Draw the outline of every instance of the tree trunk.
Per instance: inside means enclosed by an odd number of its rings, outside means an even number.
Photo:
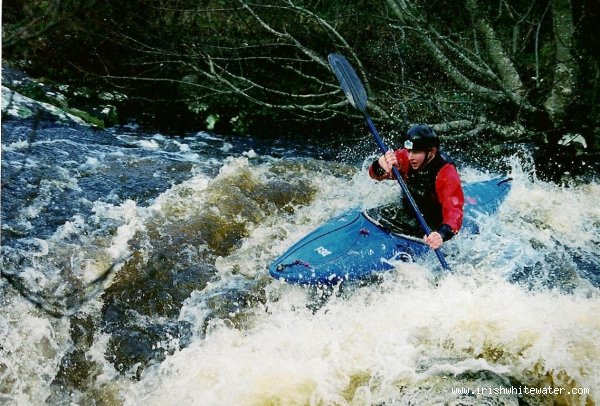
[[[572,52],[574,29],[573,19],[570,0],[551,0],[554,33],[555,57],[553,83],[551,91],[544,105],[556,128],[563,127],[566,113],[569,105],[573,100],[577,77],[577,64]]]

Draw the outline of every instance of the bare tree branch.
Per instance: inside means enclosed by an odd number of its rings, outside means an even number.
[[[477,95],[493,103],[500,103],[506,101],[511,101],[528,111],[534,111],[534,107],[510,86],[516,86],[520,92],[520,81],[514,68],[510,69],[510,61],[504,56],[495,57],[496,67],[500,66],[501,76],[498,80],[496,75],[491,71],[479,56],[475,57],[476,61],[472,59],[474,54],[468,55],[460,51],[451,41],[444,38],[432,27],[423,28],[421,24],[425,25],[423,17],[418,17],[418,12],[408,1],[400,0],[387,0],[390,5],[402,23],[413,28],[418,34],[423,44],[442,70],[459,86],[466,91]],[[453,63],[448,54],[444,51],[443,47],[452,50],[462,64],[469,67],[485,77],[494,81],[499,89],[494,89],[476,82],[463,73],[457,64]],[[485,45],[493,47],[489,52],[499,51],[495,35],[491,32],[491,28],[480,23],[480,29],[484,30],[491,38]],[[504,80],[508,76],[512,77],[507,86]],[[513,70],[516,78],[512,76]]]

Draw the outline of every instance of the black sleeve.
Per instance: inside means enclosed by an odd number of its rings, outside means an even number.
[[[442,224],[437,231],[441,236],[443,240],[443,241],[447,241],[453,237],[454,233],[449,225],[445,224]]]

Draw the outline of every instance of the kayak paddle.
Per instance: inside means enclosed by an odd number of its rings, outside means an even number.
[[[377,131],[370,117],[367,112],[367,105],[368,99],[366,91],[355,71],[343,55],[333,53],[328,56],[329,63],[339,82],[342,89],[352,106],[362,112],[367,122],[369,129],[383,154],[385,154],[388,150]],[[392,170],[398,182],[411,206],[422,229],[428,236],[431,232],[407,187],[397,168],[393,166]],[[440,249],[436,249],[435,252],[443,268],[449,271],[450,269]]]

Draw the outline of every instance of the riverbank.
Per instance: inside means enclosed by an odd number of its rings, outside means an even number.
[[[108,102],[126,98],[125,95],[110,94],[106,93],[102,95],[89,89],[75,88],[62,84],[53,83],[31,78],[25,73],[3,63],[2,68],[2,114],[13,118],[35,118],[66,123],[71,123],[90,126],[94,128],[101,129],[118,124],[118,115],[116,106]],[[88,103],[82,103],[85,99]]]

